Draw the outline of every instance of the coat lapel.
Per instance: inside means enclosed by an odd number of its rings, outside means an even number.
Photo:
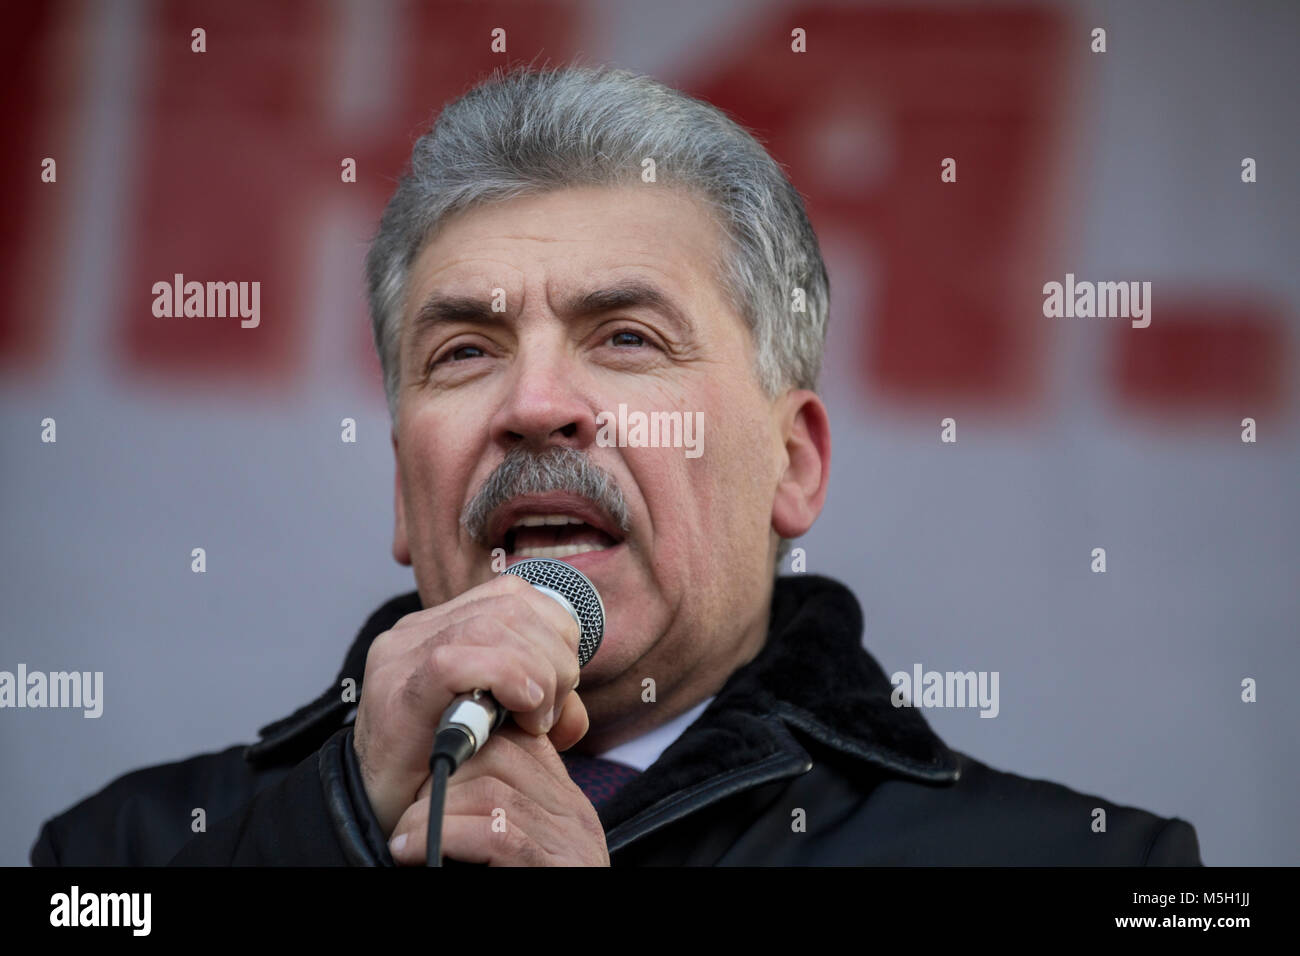
[[[778,578],[774,590],[767,642],[756,658],[734,673],[700,717],[640,776],[619,792],[601,812],[611,852],[665,824],[736,792],[811,770],[813,759],[790,731],[794,728],[848,757],[889,773],[928,783],[952,783],[959,777],[958,761],[915,708],[895,708],[889,699],[893,688],[880,666],[861,646],[862,616],[856,597],[840,583],[814,574]]]

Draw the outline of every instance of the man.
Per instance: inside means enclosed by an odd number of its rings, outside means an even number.
[[[425,859],[433,728],[454,695],[487,688],[513,716],[449,781],[441,852],[451,862],[503,864],[1198,864],[1193,827],[1048,784],[997,772],[944,746],[915,709],[893,706],[889,681],[861,645],[861,610],[845,587],[819,576],[775,577],[786,542],[807,532],[824,507],[830,456],[829,417],[816,391],[830,295],[820,251],[798,194],[759,144],[716,110],[640,76],[609,70],[572,69],[499,75],[450,105],[414,149],[411,168],[390,202],[368,260],[372,316],[390,410],[396,464],[394,558],[413,567],[417,590],[378,609],[354,641],[336,681],[320,698],[263,730],[258,743],[130,774],[43,827],[33,863],[420,864]],[[576,661],[578,629],[558,604],[501,568],[534,555],[568,561],[591,577],[608,610],[605,642],[581,674]],[[666,424],[658,441],[621,424],[639,413]],[[193,807],[206,808],[207,831],[192,833]],[[1098,806],[1108,813],[1104,833],[1092,829]]]

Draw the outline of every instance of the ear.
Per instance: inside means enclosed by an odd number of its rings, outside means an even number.
[[[828,414],[824,404],[814,391],[792,390],[781,397],[780,426],[787,462],[778,483],[772,509],[772,528],[781,537],[791,539],[805,534],[819,516],[824,504],[829,476],[831,444]]]
[[[394,504],[395,522],[392,552],[394,558],[400,564],[409,566],[412,564],[406,528],[404,501],[402,490],[400,457],[398,455],[398,440],[395,432],[392,432],[392,442],[394,457]]]

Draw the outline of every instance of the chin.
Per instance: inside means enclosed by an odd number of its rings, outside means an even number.
[[[646,633],[647,622],[633,614],[610,611],[610,601],[602,595],[606,602],[607,617],[605,634],[600,647],[589,663],[583,668],[579,692],[584,685],[608,682],[624,673],[629,667],[633,667],[655,643],[656,637]],[[656,677],[650,673],[636,675],[638,682],[645,677]]]

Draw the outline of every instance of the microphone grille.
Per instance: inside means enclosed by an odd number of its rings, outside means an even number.
[[[527,558],[512,565],[503,573],[519,576],[535,586],[547,588],[565,597],[578,615],[580,627],[579,665],[584,666],[596,652],[603,638],[605,615],[603,603],[597,590],[588,578],[570,564],[550,558]]]

